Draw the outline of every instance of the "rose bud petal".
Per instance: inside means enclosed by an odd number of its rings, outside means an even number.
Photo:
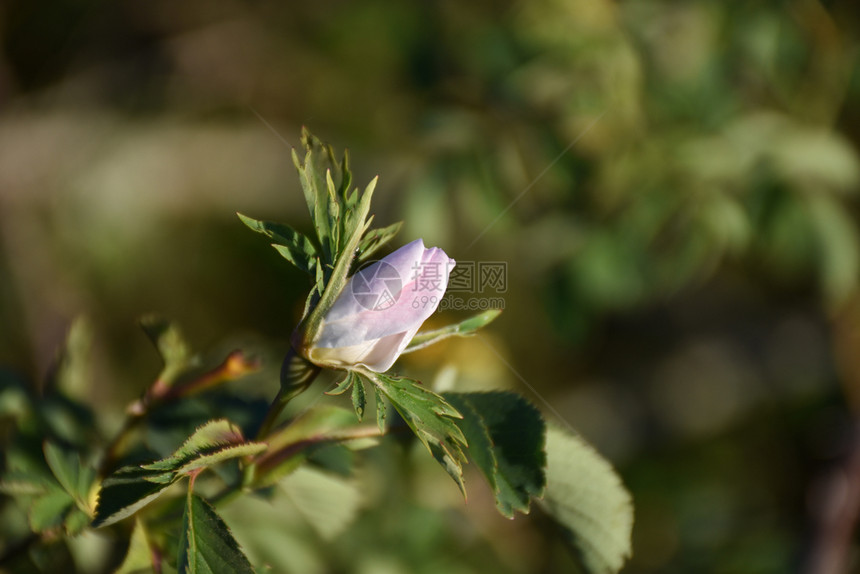
[[[423,240],[419,239],[404,246],[382,259],[362,269],[351,277],[323,320],[318,338],[308,351],[308,358],[317,365],[344,368],[360,365],[377,372],[384,372],[390,368],[417,332],[422,324],[436,309],[446,290],[450,271],[456,263],[439,248],[425,248]]]

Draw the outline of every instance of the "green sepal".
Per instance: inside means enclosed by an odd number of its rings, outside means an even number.
[[[386,428],[386,418],[388,406],[386,402],[383,394],[379,387],[375,385],[371,385],[374,390],[377,426],[380,432],[384,433]]]
[[[366,402],[366,397],[364,383],[357,376],[352,373],[349,374],[357,379],[352,387],[352,396],[351,396],[354,409],[359,421],[362,421],[365,412]]]
[[[333,396],[338,396],[344,393],[351,388],[355,381],[355,374],[348,370],[344,379],[338,383],[334,389],[325,392],[326,395]]]
[[[418,333],[410,342],[401,354],[407,353],[421,349],[436,343],[447,338],[457,336],[463,337],[472,335],[478,330],[486,326],[498,317],[503,312],[499,309],[493,309],[478,314],[468,318],[458,323],[449,325],[438,329]]]

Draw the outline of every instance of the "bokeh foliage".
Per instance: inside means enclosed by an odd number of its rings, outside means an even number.
[[[858,9],[850,0],[743,3],[584,0],[490,3],[325,2],[298,4],[192,3],[14,0],[0,7],[0,362],[32,380],[41,380],[73,317],[86,313],[94,320],[95,359],[90,374],[68,391],[120,406],[140,393],[158,363],[133,326],[141,313],[154,310],[178,319],[202,348],[237,332],[277,357],[300,311],[307,282],[235,224],[233,212],[285,214],[277,220],[304,221],[287,150],[256,113],[292,143],[301,123],[371,161],[358,166],[358,182],[382,174],[375,201],[382,221],[406,221],[402,235],[441,245],[458,261],[507,261],[509,286],[494,337],[409,355],[410,367],[429,372],[442,363],[459,391],[503,384],[527,394],[519,375],[559,413],[617,463],[638,504],[631,572],[784,572],[799,568],[816,550],[823,470],[848,455],[860,389],[857,214],[860,75],[857,71]],[[421,499],[392,477],[377,477],[384,486],[355,532],[338,534],[342,556],[366,554],[367,568],[439,569],[423,560],[430,548],[452,548],[442,566],[455,572],[498,562],[498,572],[552,571],[564,568],[563,539],[538,517],[509,524],[468,504],[466,514],[443,482],[432,500]],[[317,565],[328,542],[293,538],[292,550]],[[60,413],[49,424],[85,424],[61,405],[45,405]],[[417,460],[420,470],[395,469],[420,483],[435,476]],[[397,540],[397,552],[374,556],[370,544]],[[403,541],[403,521],[425,526]]]

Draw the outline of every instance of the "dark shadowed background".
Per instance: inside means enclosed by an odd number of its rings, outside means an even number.
[[[308,229],[309,221],[289,153],[304,125],[338,149],[349,148],[358,185],[380,174],[373,211],[379,225],[405,220],[397,246],[420,236],[460,261],[506,263],[504,284],[457,294],[466,302],[501,296],[506,311],[482,337],[457,340],[403,360],[426,380],[468,388],[508,387],[523,393],[548,415],[575,427],[616,465],[635,500],[634,557],[624,572],[823,573],[829,556],[859,557],[851,533],[860,503],[860,472],[846,463],[860,446],[860,319],[858,207],[860,184],[860,7],[850,0],[772,0],[760,2],[552,0],[510,2],[396,1],[285,3],[241,1],[10,0],[0,8],[0,366],[40,381],[76,316],[88,319],[93,335],[92,377],[79,391],[96,409],[121,411],[156,375],[159,361],[135,323],[152,310],[178,321],[198,349],[240,344],[283,353],[308,288],[305,278],[237,220],[235,211]],[[567,568],[559,537],[539,514],[509,523],[496,514],[487,491],[476,479],[466,507],[445,474],[416,456],[418,495],[389,490],[329,546],[284,532],[285,563],[298,572],[555,572]],[[258,394],[275,389],[275,380],[260,376]]]

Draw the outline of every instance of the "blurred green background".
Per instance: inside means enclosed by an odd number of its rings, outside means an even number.
[[[852,531],[860,503],[860,471],[848,462],[860,446],[860,322],[858,200],[860,185],[860,5],[850,0],[766,0],[761,2],[558,0],[507,2],[338,2],[8,0],[0,12],[0,363],[34,381],[43,378],[74,317],[88,316],[94,328],[92,379],[80,393],[100,412],[120,412],[155,376],[159,362],[135,323],[141,314],[155,310],[179,322],[198,349],[241,342],[283,352],[308,287],[303,277],[235,219],[235,211],[307,228],[309,222],[289,153],[304,125],[337,148],[350,147],[357,184],[381,174],[373,210],[380,225],[405,220],[398,244],[420,236],[460,261],[507,261],[506,311],[483,337],[453,342],[404,359],[400,367],[431,378],[441,364],[444,382],[464,388],[509,387],[577,429],[616,465],[635,500],[634,556],[624,572],[826,572],[826,557],[858,555]],[[569,568],[557,535],[539,514],[509,523],[498,516],[476,476],[466,507],[443,472],[414,458],[430,494],[413,495],[391,486],[358,520],[373,527],[340,533],[341,563],[324,567],[325,550],[295,540],[284,548],[308,560],[300,568],[348,570],[346,556],[364,556],[360,571],[553,572]],[[380,455],[376,470],[398,465]]]

